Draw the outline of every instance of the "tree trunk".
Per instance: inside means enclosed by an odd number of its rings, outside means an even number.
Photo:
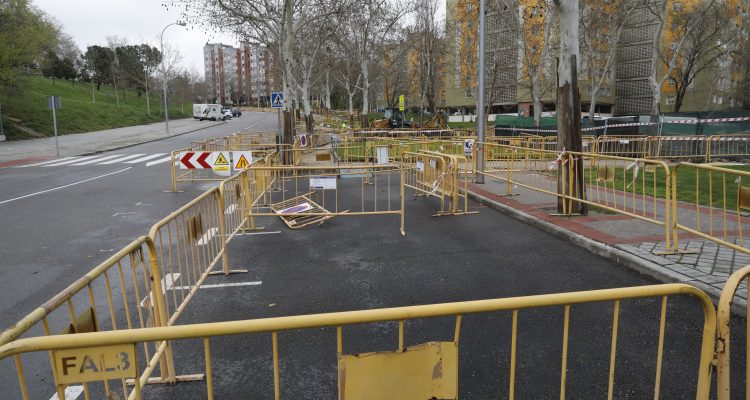
[[[590,126],[594,126],[595,116],[596,112],[595,112],[598,99],[597,97],[597,93],[598,89],[596,88],[592,88],[592,91],[589,112],[589,122]]]
[[[575,152],[582,152],[580,97],[577,79],[578,33],[579,9],[578,0],[556,1],[559,13],[560,33],[560,58],[558,62],[557,107],[558,135],[558,151]],[[585,199],[584,172],[582,158],[563,155],[558,166],[558,192],[579,199]],[[558,212],[576,213],[583,215],[587,215],[587,207],[585,203],[558,198]]]
[[[369,99],[369,75],[368,64],[366,59],[361,63],[362,85],[362,107],[360,113],[360,124],[361,128],[365,129],[368,125]]]

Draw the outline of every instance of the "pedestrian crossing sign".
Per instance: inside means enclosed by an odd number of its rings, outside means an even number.
[[[280,109],[284,107],[284,93],[282,92],[272,92],[271,95],[271,107],[276,109]]]

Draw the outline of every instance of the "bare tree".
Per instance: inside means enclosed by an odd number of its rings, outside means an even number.
[[[439,79],[437,75],[440,69],[439,63],[443,58],[443,39],[445,31],[443,22],[436,20],[440,3],[436,0],[416,0],[415,9],[415,23],[413,35],[417,37],[415,42],[418,56],[418,72],[420,107],[423,109],[427,108],[434,112],[437,101]]]
[[[711,2],[706,7],[687,11],[691,13],[700,12],[701,16],[690,16],[695,22],[692,28],[686,32],[686,38],[680,51],[680,55],[669,79],[671,84],[675,85],[675,98],[674,111],[679,112],[688,89],[694,86],[696,79],[701,73],[715,71],[711,76],[713,83],[712,88],[719,86],[719,89],[728,90],[730,87],[725,87],[724,82],[729,82],[729,78],[722,76],[726,72],[730,54],[735,48],[735,44],[739,36],[739,30],[735,24],[726,22],[731,20],[731,16],[726,6]]]
[[[633,13],[636,3],[631,0],[581,0],[580,21],[580,49],[581,55],[580,59],[584,75],[590,86],[590,92],[589,121],[594,121],[596,107],[600,91],[611,74],[613,64],[616,58],[618,44],[623,29]]]
[[[380,80],[384,74],[371,75],[371,69],[374,63],[383,61],[377,57],[379,47],[397,41],[398,29],[396,29],[398,22],[408,11],[407,7],[398,2],[386,0],[358,0],[356,8],[358,12],[352,14],[348,20],[342,24],[342,29],[351,40],[348,47],[349,54],[355,58],[358,63],[361,77],[359,88],[362,94],[362,102],[360,116],[361,126],[367,126],[370,103],[370,88]]]
[[[719,4],[714,0],[708,0],[687,4],[680,2],[672,2],[665,0],[639,0],[640,5],[649,11],[657,23],[655,32],[652,38],[652,69],[649,81],[652,92],[652,119],[656,119],[660,111],[662,88],[665,82],[672,77],[673,72],[678,65],[681,52],[684,46],[694,29],[699,26],[705,12]],[[662,44],[663,38],[666,38],[666,43]]]

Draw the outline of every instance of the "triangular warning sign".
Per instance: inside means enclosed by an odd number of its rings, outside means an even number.
[[[244,169],[248,167],[249,166],[249,162],[248,161],[244,155],[241,155],[239,159],[239,160],[236,161],[235,169]]]
[[[229,164],[223,153],[219,153],[214,163],[215,166],[228,166]]]

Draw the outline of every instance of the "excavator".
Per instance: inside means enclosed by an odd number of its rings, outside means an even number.
[[[395,108],[387,108],[384,113],[384,119],[375,120],[371,122],[369,128],[372,129],[397,129],[401,128],[414,129],[447,129],[447,116],[442,110],[438,112],[430,119],[420,124],[402,120],[404,114]]]

